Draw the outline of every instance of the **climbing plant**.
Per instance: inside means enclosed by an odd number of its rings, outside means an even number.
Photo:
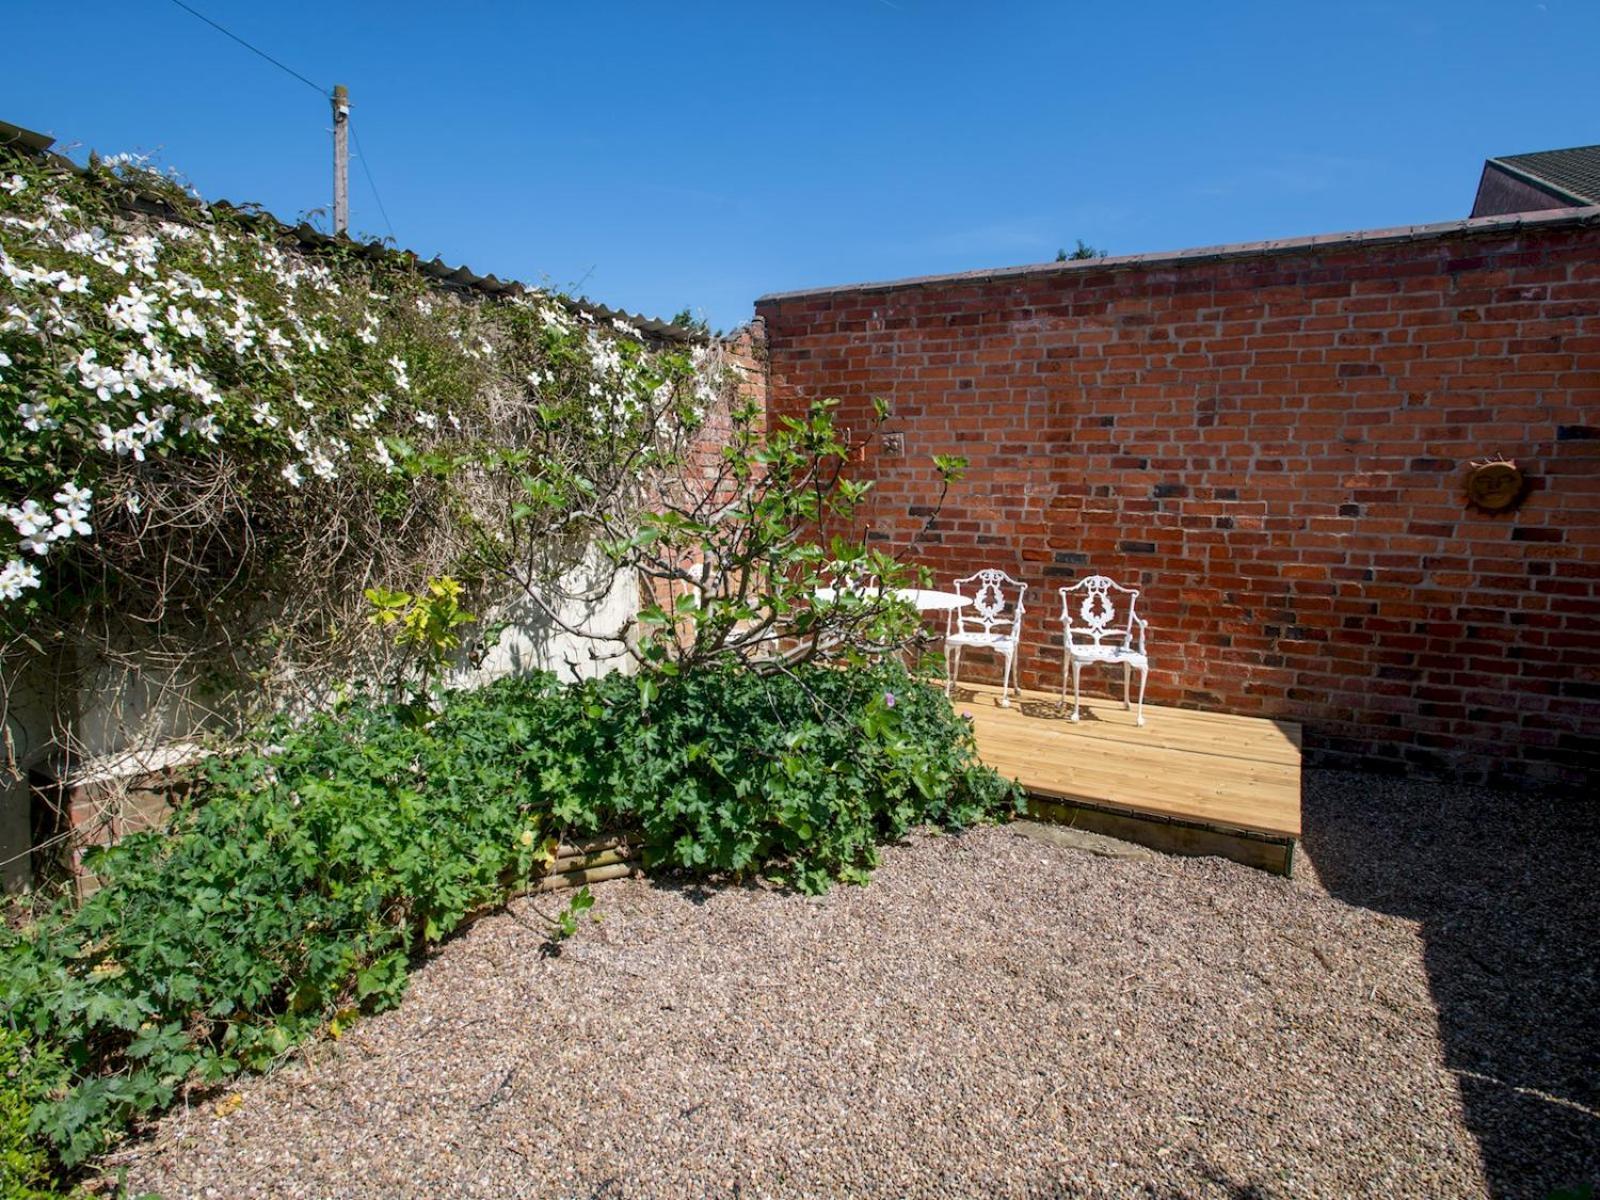
[[[0,654],[8,689],[43,661],[56,676],[86,662],[138,672],[147,684],[251,698],[256,708],[272,707],[288,692],[376,667],[395,647],[366,621],[365,591],[405,593],[444,573],[462,580],[465,606],[483,612],[484,589],[515,583],[544,597],[589,538],[584,517],[598,503],[616,512],[638,505],[654,476],[672,469],[729,382],[711,345],[645,339],[637,329],[557,296],[529,292],[498,300],[442,289],[406,256],[331,242],[313,253],[263,214],[207,205],[173,178],[125,157],[93,160],[86,170],[19,156],[0,163]]]

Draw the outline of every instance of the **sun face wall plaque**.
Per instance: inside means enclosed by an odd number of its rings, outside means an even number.
[[[1466,477],[1464,487],[1467,500],[1472,506],[1487,512],[1501,512],[1511,509],[1522,499],[1526,489],[1526,476],[1513,460],[1496,459],[1472,464]]]

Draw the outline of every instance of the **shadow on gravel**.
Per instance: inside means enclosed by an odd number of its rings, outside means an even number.
[[[652,889],[673,893],[696,907],[702,907],[720,894],[744,891],[775,891],[796,894],[793,890],[760,878],[739,878],[716,876],[705,878],[690,877],[665,870],[658,870],[644,875],[644,880]]]
[[[1597,802],[1335,772],[1306,772],[1303,846],[1329,893],[1345,901],[1419,922],[1447,1065],[1458,1077],[1468,1126],[1479,1143],[1494,1195],[1541,1200],[1555,1191],[1600,1181],[1600,815]]]

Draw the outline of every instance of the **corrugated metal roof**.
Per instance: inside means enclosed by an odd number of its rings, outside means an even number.
[[[600,321],[621,320],[648,337],[666,341],[699,343],[711,340],[705,333],[582,298],[574,298],[489,275],[480,275],[464,265],[452,267],[438,258],[425,261],[413,252],[388,246],[380,241],[359,242],[346,236],[329,235],[304,222],[289,226],[256,205],[239,205],[217,200],[211,206],[275,227],[282,235],[292,237],[306,248],[315,251],[336,247],[351,249],[370,258],[399,255],[441,286],[479,292],[492,296],[543,295],[562,304],[575,313],[586,313]],[[57,165],[80,171],[78,165],[50,150],[56,139],[0,120],[0,147],[53,161]],[[133,207],[170,209],[170,203],[163,197],[141,196]]]
[[[413,252],[390,247],[380,241],[359,242],[346,236],[329,235],[304,222],[292,227],[260,210],[217,200],[211,207],[226,209],[245,217],[271,223],[312,251],[338,246],[372,257],[400,255],[441,286],[484,293],[491,296],[543,295],[564,305],[572,311],[587,313],[599,321],[620,320],[636,328],[644,335],[670,341],[699,342],[710,340],[703,333],[664,321],[618,309],[581,297],[571,297],[489,275],[479,275],[466,266],[451,266],[437,257],[425,261]]]
[[[54,143],[54,139],[19,126],[0,121],[0,145],[37,155],[45,154]]]
[[[1570,200],[1576,205],[1600,204],[1600,144],[1491,158],[1489,162],[1512,172],[1525,180]]]

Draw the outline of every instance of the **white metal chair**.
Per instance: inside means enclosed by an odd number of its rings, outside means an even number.
[[[1135,613],[1139,590],[1122,586],[1106,576],[1094,575],[1059,590],[1062,601],[1061,620],[1065,636],[1061,703],[1064,708],[1068,669],[1071,673],[1074,705],[1070,719],[1076,723],[1080,718],[1080,675],[1083,667],[1096,664],[1121,665],[1124,676],[1124,708],[1129,709],[1131,674],[1136,669],[1141,676],[1136,725],[1144,726],[1143,705],[1149,666],[1146,645],[1147,622]],[[1113,592],[1125,597],[1126,617],[1119,625]],[[1087,642],[1078,641],[1074,635],[1086,636]],[[1074,604],[1079,623],[1074,623]],[[1137,626],[1137,644],[1133,637]]]
[[[970,576],[954,581],[955,593],[965,597],[968,585],[975,585],[970,605],[952,610],[946,637],[947,695],[952,689],[959,671],[962,649],[969,647],[988,650],[1002,658],[1004,666],[1000,707],[1009,707],[1009,690],[1016,686],[1015,654],[1021,634],[1027,585],[996,569],[983,569]]]

